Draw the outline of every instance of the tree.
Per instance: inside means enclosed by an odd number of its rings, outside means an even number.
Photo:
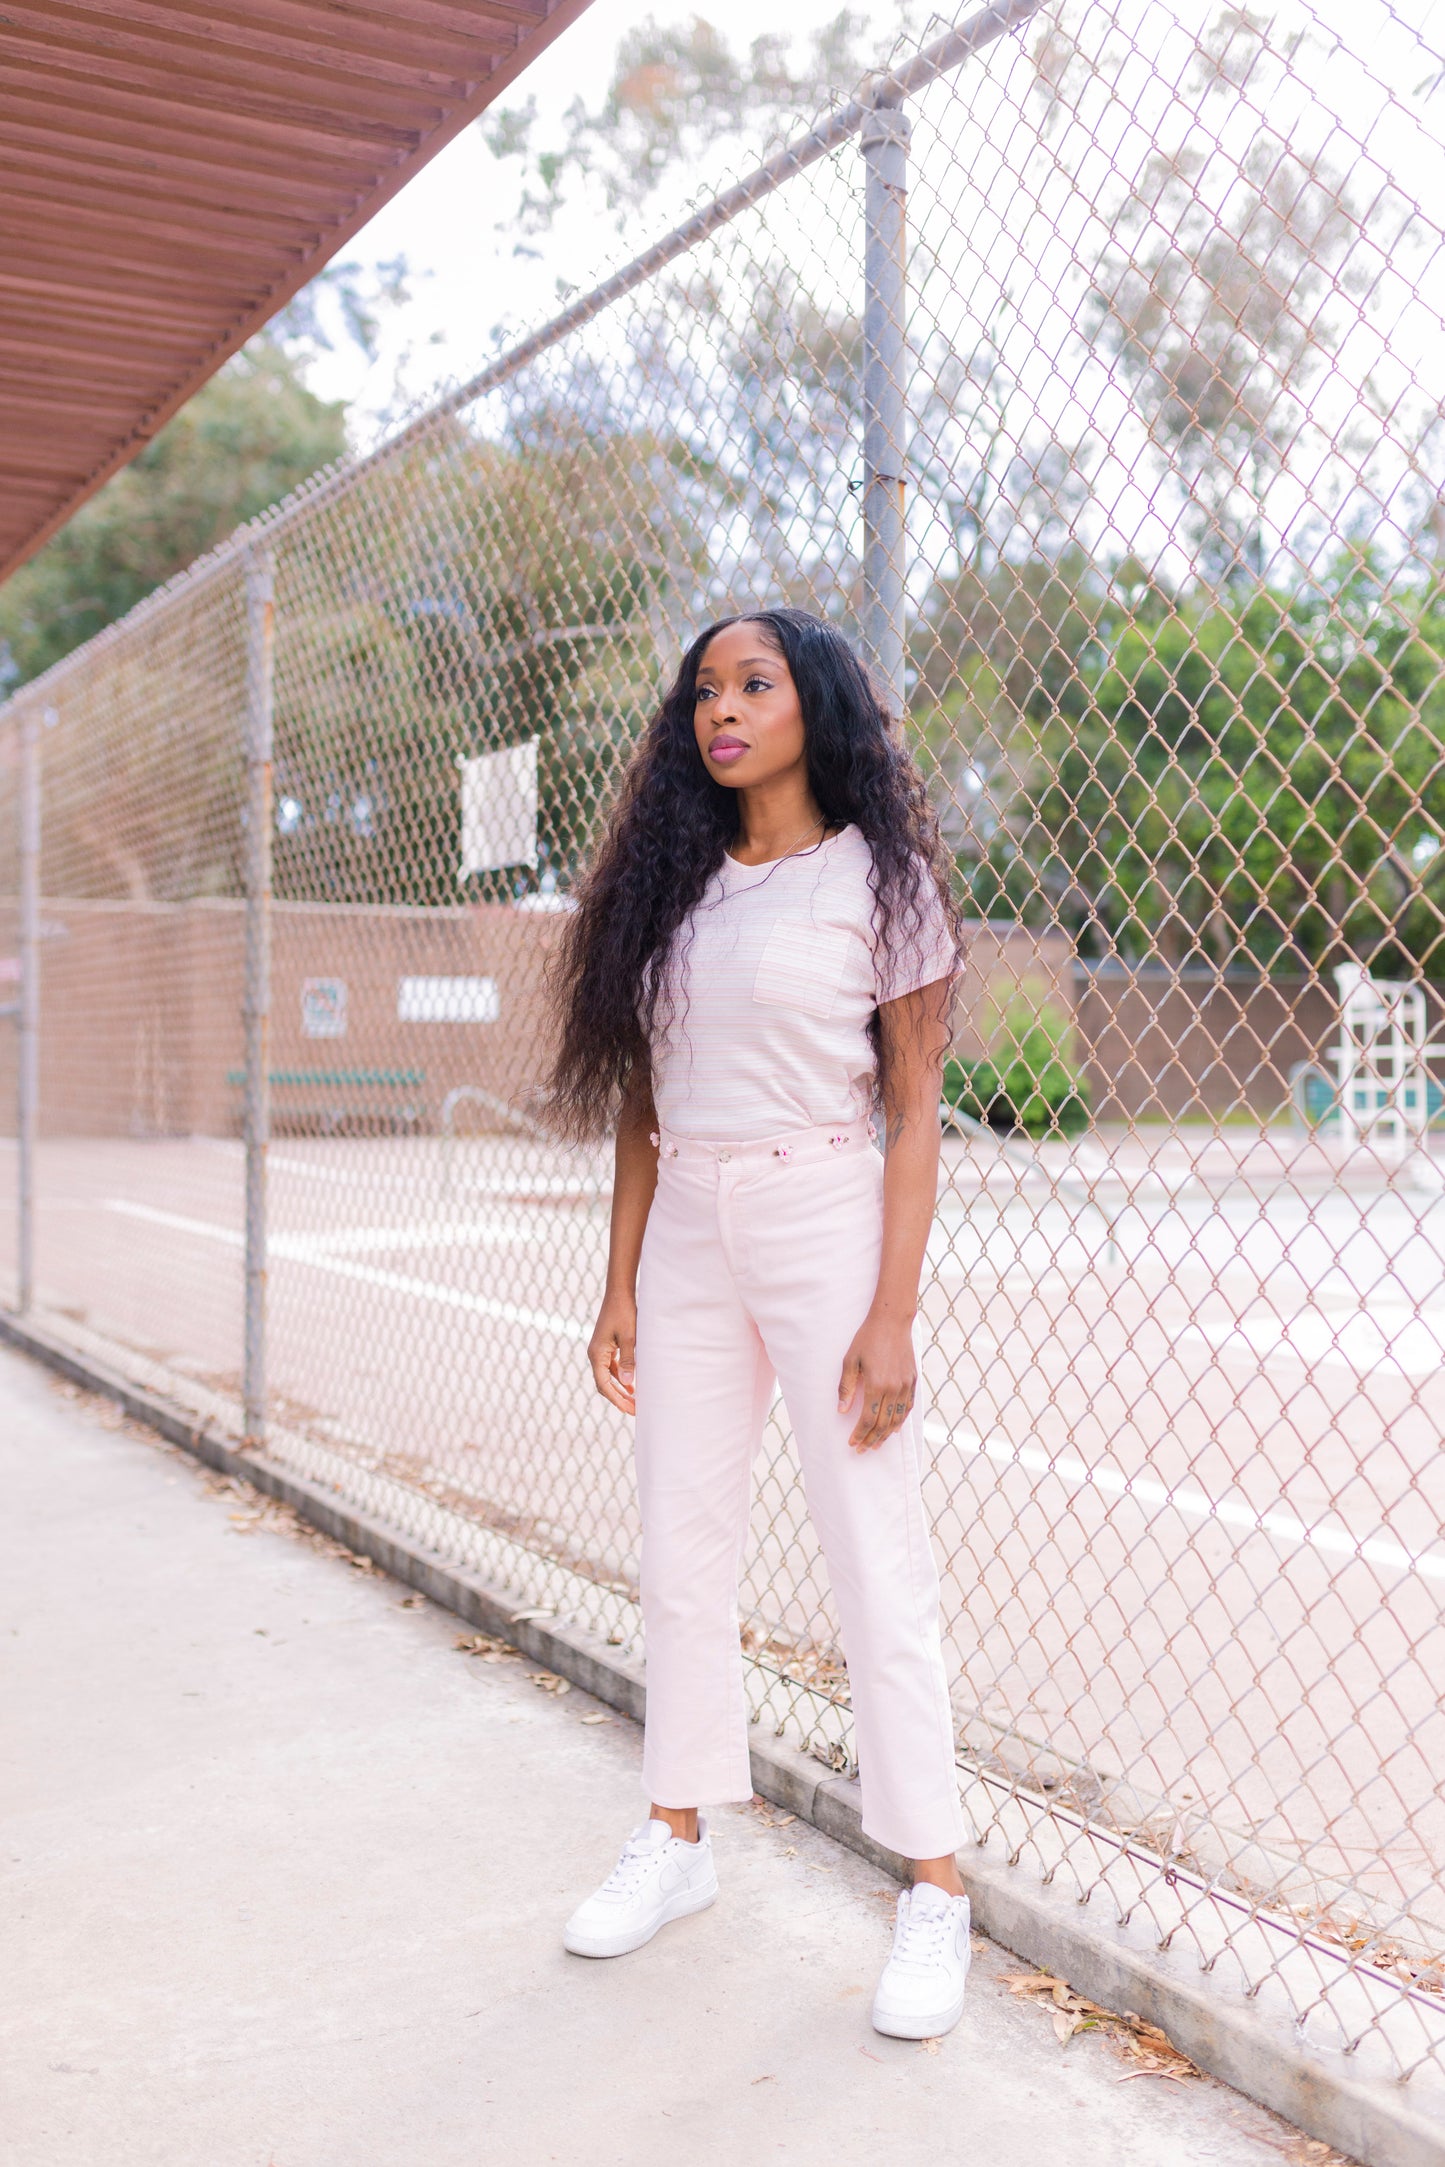
[[[252,518],[320,468],[344,456],[347,448],[344,408],[317,398],[304,387],[301,360],[273,338],[258,337],[211,379],[135,458],[86,503],[51,541],[0,589],[0,669],[7,669],[10,688],[37,675],[111,622],[246,520]]]
[[[1329,369],[1390,257],[1377,206],[1368,220],[1317,116],[1297,111],[1303,34],[1279,43],[1276,27],[1242,6],[1217,6],[1198,34],[1192,62],[1137,171],[1098,205],[1103,233],[1079,319],[1087,340],[1128,396],[1145,441],[1136,448],[1123,430],[1113,450],[1123,466],[1156,468],[1150,503],[1194,573],[1208,580],[1263,577],[1272,554],[1292,537],[1269,521],[1271,491],[1311,436],[1343,475],[1342,453],[1363,469],[1371,449],[1359,416],[1337,411]],[[1103,47],[1090,51],[1055,28],[1039,50],[1039,82],[1054,128],[1072,120],[1081,158],[1127,67],[1127,55],[1111,48],[1106,23]],[[1311,411],[1324,386],[1324,408]]]
[[[600,402],[572,379],[515,409],[499,438],[488,442],[459,420],[444,417],[371,471],[362,501],[323,506],[307,523],[304,546],[281,554],[276,598],[288,641],[276,706],[277,893],[290,900],[446,903],[510,897],[520,877],[512,872],[481,875],[458,888],[459,760],[537,737],[540,745],[539,835],[544,867],[565,880],[591,844],[598,817],[653,705],[680,592],[691,594],[701,569],[686,544],[688,461],[643,428],[599,423]],[[368,533],[364,557],[354,547],[359,515]]]
[[[1021,796],[1028,809],[1024,853],[1041,886],[1066,881],[1074,903],[1063,914],[1088,946],[1102,943],[1135,960],[1238,962],[1284,972],[1358,959],[1384,973],[1445,972],[1445,616],[1428,594],[1392,595],[1367,557],[1343,558],[1320,584],[1288,597],[1260,588],[1236,596],[1193,598],[1147,621],[1125,598],[1039,718],[1036,774]]]
[[[482,127],[494,157],[523,159],[524,183],[518,225],[526,236],[549,231],[573,183],[592,184],[620,223],[650,203],[663,183],[683,165],[698,171],[722,138],[753,147],[767,134],[812,113],[840,84],[855,81],[929,11],[920,0],[904,0],[886,11],[887,31],[879,34],[865,13],[847,8],[815,32],[795,62],[792,37],[784,31],[755,38],[744,56],[713,24],[698,16],[685,25],[661,25],[649,17],[620,40],[609,86],[597,108],[575,99],[565,117],[561,143],[541,149],[535,143],[536,103],[494,110]]]

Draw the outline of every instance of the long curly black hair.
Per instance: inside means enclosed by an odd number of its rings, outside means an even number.
[[[804,610],[778,607],[721,619],[695,637],[629,765],[602,844],[580,887],[552,968],[558,1027],[548,1095],[548,1125],[580,1141],[605,1134],[626,1092],[650,1074],[650,1046],[669,948],[738,834],[738,793],[712,780],[699,751],[694,732],[695,682],[703,655],[715,635],[737,622],[755,623],[788,663],[802,713],[810,786],[829,829],[855,824],[872,849],[875,937],[883,948],[920,931],[936,889],[959,952],[960,922],[949,884],[951,865],[920,775],[862,663],[839,630]],[[881,1074],[882,1052],[875,1014],[872,1036]]]

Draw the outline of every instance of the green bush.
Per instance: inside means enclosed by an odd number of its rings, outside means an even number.
[[[1037,1007],[1022,994],[1009,1003],[992,1035],[994,1054],[968,1063],[950,1056],[944,1067],[943,1101],[955,1111],[996,1128],[1022,1128],[1033,1138],[1081,1133],[1089,1122],[1088,1084],[1078,1064],[1072,1024],[1066,1013],[1050,1003]]]

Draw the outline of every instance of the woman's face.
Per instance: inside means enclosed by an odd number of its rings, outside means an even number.
[[[716,634],[705,650],[696,675],[694,719],[696,741],[710,776],[727,787],[745,788],[772,781],[793,769],[805,768],[805,728],[796,688],[787,665],[763,624],[743,619]]]

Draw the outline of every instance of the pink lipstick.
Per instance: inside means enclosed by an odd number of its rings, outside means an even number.
[[[715,762],[728,765],[744,754],[750,749],[746,743],[734,737],[723,734],[712,740],[707,749],[709,758]]]

